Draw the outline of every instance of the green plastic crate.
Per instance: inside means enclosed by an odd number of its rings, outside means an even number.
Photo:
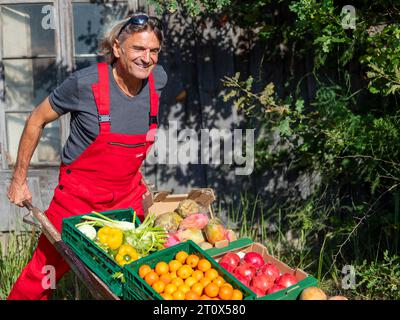
[[[271,294],[260,297],[255,296],[254,300],[297,300],[304,289],[311,286],[318,286],[318,280],[308,274],[307,277],[301,280],[295,284],[285,289]],[[228,246],[221,248],[212,248],[205,251],[214,258],[220,256],[229,251],[240,251],[248,247],[254,243],[250,238],[240,238],[240,239],[230,242]]]
[[[126,282],[124,286],[124,300],[163,300],[163,298],[150,287],[138,274],[140,266],[146,264],[153,268],[155,267],[158,262],[163,261],[168,262],[174,259],[175,255],[180,251],[184,251],[190,254],[195,254],[210,261],[212,268],[216,269],[222,277],[236,289],[239,289],[243,294],[243,300],[252,300],[255,298],[255,294],[227,271],[221,267],[219,265],[215,260],[196,244],[193,241],[189,240],[188,241],[181,243],[154,253],[139,260],[133,262],[125,267],[123,271]]]
[[[92,214],[82,214],[84,215],[73,216],[68,218],[64,218],[62,224],[62,239],[78,256],[110,289],[115,294],[121,297],[123,293],[123,285],[120,279],[117,279],[113,277],[115,273],[123,271],[123,268],[116,263],[110,256],[91,240],[79,231],[75,226],[77,224],[82,221],[82,217],[86,215],[94,215]],[[101,212],[101,214],[105,215],[115,220],[133,222],[134,211],[131,207],[127,209],[123,209]],[[137,227],[140,225],[140,219],[136,216],[135,222]]]

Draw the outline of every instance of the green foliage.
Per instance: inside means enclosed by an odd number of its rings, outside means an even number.
[[[191,16],[195,16],[199,14],[204,11],[211,12],[219,10],[230,3],[230,0],[205,0],[201,1],[197,0],[174,0],[170,1],[166,0],[150,0],[150,3],[155,5],[157,13],[162,13],[165,11],[171,12],[171,13],[176,11],[180,9],[187,12]]]
[[[375,94],[380,93],[384,95],[393,94],[400,91],[400,24],[392,24],[388,25],[385,24],[371,27],[369,31],[371,35],[368,40],[368,46],[365,55],[360,59],[371,68],[367,73],[367,75],[371,80],[369,83],[369,90]]]
[[[365,299],[370,299],[379,300],[383,299],[400,300],[400,257],[396,255],[391,255],[385,250],[382,261],[367,262],[366,260],[357,268],[356,277],[356,293]]]

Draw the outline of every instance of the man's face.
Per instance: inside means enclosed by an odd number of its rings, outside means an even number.
[[[160,50],[160,43],[154,32],[150,31],[142,31],[131,34],[121,45],[117,43],[114,46],[114,54],[118,59],[118,61],[128,74],[139,79],[144,79],[148,77],[158,61],[158,54]]]

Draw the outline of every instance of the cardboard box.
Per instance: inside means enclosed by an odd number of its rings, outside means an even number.
[[[198,189],[192,189],[189,193],[185,194],[173,194],[169,191],[162,191],[158,192],[153,195],[148,195],[146,200],[144,197],[143,203],[143,207],[146,215],[150,212],[155,213],[156,217],[160,215],[167,212],[172,212],[176,210],[180,202],[187,199],[191,199],[197,203],[203,208],[209,219],[213,219],[215,216],[212,208],[212,204],[215,200],[215,195],[213,190],[209,188],[202,188]],[[215,247],[224,247],[228,245],[230,241],[223,240],[214,244]],[[203,249],[207,249],[209,247],[213,247],[212,245],[206,242],[198,243]],[[203,235],[205,239],[205,236],[203,231]]]
[[[186,199],[190,199],[194,201],[205,208],[209,214],[209,218],[214,218],[214,214],[212,208],[212,204],[215,200],[215,196],[213,190],[209,188],[202,188],[200,189],[192,189],[189,193],[185,194],[172,194],[168,191],[163,191],[157,192],[153,197],[147,199],[147,202],[143,204],[143,207],[146,215],[150,212],[154,212],[157,216],[164,213],[174,211],[178,206],[180,202]]]
[[[297,283],[283,290],[261,297],[256,298],[256,300],[294,300],[298,299],[301,293],[306,287],[317,286],[318,280],[300,269],[294,269],[289,266],[268,253],[268,249],[263,245],[259,243],[254,243],[250,238],[242,238],[232,242],[225,248],[214,248],[207,250],[208,254],[218,261],[225,253],[230,252],[238,253],[241,256],[248,252],[254,251],[262,255],[266,263],[272,263],[277,266],[281,273],[289,273],[295,276],[298,281]]]

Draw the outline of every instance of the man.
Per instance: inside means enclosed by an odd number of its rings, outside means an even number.
[[[146,190],[139,168],[154,140],[154,132],[157,126],[158,97],[167,80],[167,75],[161,66],[156,66],[163,39],[161,24],[158,19],[144,14],[136,14],[128,19],[118,23],[101,43],[101,48],[108,61],[75,72],[32,112],[26,123],[20,142],[15,170],[9,189],[8,196],[11,202],[21,206],[23,200],[32,198],[26,183],[26,178],[30,160],[39,140],[44,126],[67,112],[71,113],[70,135],[63,149],[58,183],[51,203],[45,214],[60,232],[63,218],[93,211],[100,211],[132,207],[139,216],[143,218],[142,197]],[[48,299],[52,290],[42,288],[43,266],[55,266],[57,282],[68,269],[68,265],[42,234],[31,260],[22,272],[7,299]]]

